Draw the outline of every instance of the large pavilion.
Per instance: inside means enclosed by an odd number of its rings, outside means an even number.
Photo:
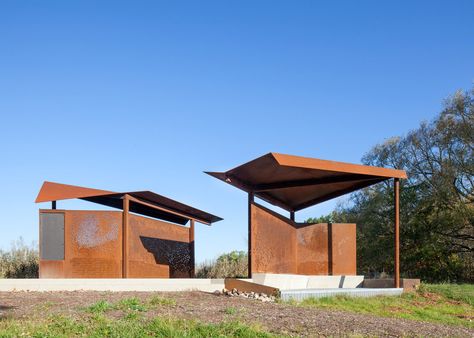
[[[276,153],[270,153],[224,172],[205,172],[248,193],[248,228],[249,278],[254,273],[280,273],[314,275],[356,275],[356,247],[355,224],[308,224],[295,222],[295,212],[389,179],[394,179],[394,241],[395,245],[394,258],[394,283],[396,288],[400,287],[399,246],[399,195],[400,179],[407,179],[405,171],[401,170],[317,159]],[[289,212],[289,218],[277,213],[255,202],[254,196]]]

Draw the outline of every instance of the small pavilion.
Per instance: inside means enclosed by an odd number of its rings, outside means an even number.
[[[39,209],[40,262],[39,267],[40,278],[193,278],[195,265],[194,229],[196,222],[208,225],[223,219],[219,217],[150,191],[116,192],[50,182],[44,182],[35,202],[51,202],[51,209]],[[120,210],[66,210],[57,208],[57,200],[80,199]]]

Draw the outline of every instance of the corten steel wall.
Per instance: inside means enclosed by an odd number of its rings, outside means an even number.
[[[119,211],[84,211],[62,210],[40,210],[40,213],[64,213],[64,260],[48,260],[40,259],[40,278],[122,278],[122,226],[123,214]],[[186,257],[191,257],[190,248],[193,243],[189,243],[189,228],[129,214],[129,265],[129,277],[153,277],[157,278],[190,276],[189,272],[191,260],[184,261],[189,265],[185,268],[176,268],[177,264],[173,259],[167,261],[161,257],[171,257],[176,253],[166,251],[180,249],[182,253],[186,251]],[[172,261],[172,269],[167,266],[168,261]],[[181,243],[173,246],[170,242]],[[154,253],[161,252],[161,256]],[[161,246],[159,248],[153,247],[157,245]]]
[[[296,235],[298,254],[297,264],[298,262],[297,271],[298,274],[309,275],[329,275],[328,236],[328,224],[312,224],[310,225],[303,225],[299,228],[295,229]]]
[[[332,223],[332,275],[356,275],[356,225],[354,224],[348,224]]]
[[[297,273],[296,258],[296,233],[293,227],[286,222],[283,218],[269,212],[252,202],[251,209],[252,232],[251,246],[252,272],[285,273]]]
[[[129,277],[134,278],[144,278],[148,277],[163,278],[190,278],[192,269],[192,247],[193,243],[190,243],[190,229],[185,227],[140,216],[131,214],[129,216],[130,231],[129,244]]]
[[[122,221],[122,212],[116,211],[82,211],[60,210],[40,210],[40,213],[63,213],[65,217],[64,228],[64,260],[40,260],[40,278],[117,278],[121,277],[122,237],[121,231]]]
[[[356,275],[356,229],[355,224],[307,224],[295,223],[288,219],[257,204],[251,203],[252,241],[252,272],[259,273],[284,273],[308,275]]]

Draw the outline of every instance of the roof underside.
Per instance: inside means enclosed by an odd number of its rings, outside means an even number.
[[[208,213],[150,191],[116,192],[87,188],[45,181],[36,199],[36,203],[76,198],[119,209],[123,209],[123,195],[129,195],[145,204],[130,200],[129,210],[135,213],[184,225],[191,219],[208,224],[222,220],[222,218]]]
[[[383,181],[390,178],[407,178],[406,173],[400,170],[360,165],[273,153],[270,153],[225,172],[206,172],[210,175],[247,192],[252,192],[256,196],[270,203],[291,211],[297,211],[331,199]]]

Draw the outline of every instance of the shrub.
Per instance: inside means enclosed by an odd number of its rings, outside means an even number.
[[[220,256],[215,260],[207,261],[198,265],[196,269],[196,277],[199,278],[226,278],[226,277],[243,278],[248,276],[248,257],[246,252],[242,251],[233,251],[231,252]]]
[[[10,250],[6,251],[0,249],[0,278],[38,278],[39,264],[39,256],[37,246],[34,242],[29,246],[25,244],[22,238],[12,243]]]

